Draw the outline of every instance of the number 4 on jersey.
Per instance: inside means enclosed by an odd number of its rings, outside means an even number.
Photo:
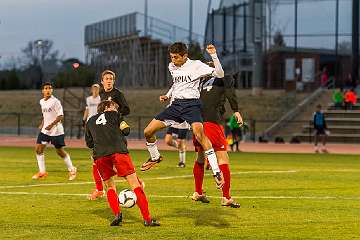
[[[98,125],[104,125],[108,122],[107,121],[105,117],[105,114],[104,113],[102,114],[97,118],[96,123]]]

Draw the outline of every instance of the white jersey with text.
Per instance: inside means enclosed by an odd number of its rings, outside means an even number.
[[[50,136],[57,136],[62,135],[64,134],[64,130],[63,126],[61,122],[59,122],[49,130],[44,129],[55,121],[58,116],[63,116],[63,108],[60,102],[56,97],[52,96],[48,99],[46,100],[41,98],[40,103],[43,116],[43,126],[41,130],[42,133],[47,135]]]
[[[209,75],[212,75],[215,69],[202,62],[198,60],[194,60],[188,59],[182,66],[178,67],[171,63],[169,65],[169,70],[172,76],[173,81],[172,92],[172,98],[177,99],[200,99],[200,91],[199,86],[201,77]]]
[[[100,96],[98,96],[94,98],[93,96],[90,96],[86,98],[86,107],[88,110],[88,115],[87,120],[88,122],[89,118],[97,114],[97,107],[98,105],[101,101]]]

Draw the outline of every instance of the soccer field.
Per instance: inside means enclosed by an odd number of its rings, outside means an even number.
[[[88,158],[90,151],[83,149],[67,149],[79,171],[78,178],[73,182],[68,182],[63,161],[55,155],[55,151],[49,148],[46,154],[46,159],[49,176],[46,180],[36,181],[30,179],[37,169],[33,148],[19,148],[1,147],[0,152],[0,200],[1,204],[0,219],[0,239],[190,239],[355,239],[360,237],[360,156],[288,154],[266,154],[242,153],[230,154],[232,175],[232,194],[241,205],[241,209],[232,209],[220,206],[221,191],[217,190],[211,176],[205,176],[204,188],[212,201],[208,204],[192,202],[189,196],[193,193],[192,169],[194,153],[189,151],[187,158],[187,167],[183,169],[177,168],[177,152],[162,152],[166,160],[155,168],[147,172],[137,172],[146,184],[145,191],[148,196],[152,216],[160,221],[162,225],[156,228],[144,228],[138,207],[123,210],[123,226],[110,228],[109,223],[113,217],[105,198],[97,201],[87,201],[86,196],[94,187],[91,174],[91,162]],[[137,168],[147,157],[147,151],[132,151],[132,158]],[[118,190],[129,188],[122,179],[118,179]]]

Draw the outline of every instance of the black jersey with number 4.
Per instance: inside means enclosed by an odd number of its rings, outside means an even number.
[[[85,140],[88,147],[93,149],[94,159],[116,153],[128,153],[127,142],[123,132],[119,129],[120,125],[121,119],[118,112],[114,111],[106,111],[108,112],[99,113],[90,118],[87,123],[86,126]]]
[[[117,88],[113,88],[111,91],[107,92],[104,91],[104,89],[101,90],[99,96],[100,94],[101,101],[107,100],[111,100],[115,102],[119,105],[119,114],[120,112],[122,116],[125,116],[129,114],[130,113],[130,109],[126,100],[123,93],[119,90]]]

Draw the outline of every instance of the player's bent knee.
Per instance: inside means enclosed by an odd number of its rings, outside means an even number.
[[[147,137],[147,139],[152,137],[154,135],[154,131],[149,128],[145,128],[144,131],[144,135],[146,139]]]

